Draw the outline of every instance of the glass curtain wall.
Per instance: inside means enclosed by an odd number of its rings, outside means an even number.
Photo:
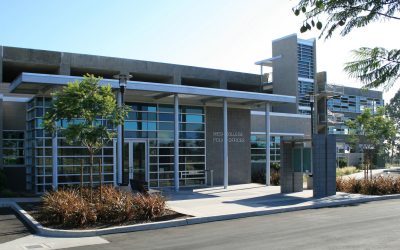
[[[149,149],[148,159],[149,171],[149,183],[151,187],[168,187],[174,185],[174,109],[172,105],[132,103],[127,103],[132,109],[125,122],[124,134],[125,140],[134,139],[146,139]],[[203,107],[180,106],[179,120],[180,119],[179,150],[180,186],[196,186],[205,184],[205,116]],[[35,97],[28,103],[27,112],[27,124],[26,153],[25,157],[26,165],[33,167],[35,191],[40,193],[52,189],[52,136],[43,129],[43,117],[50,107],[52,98],[42,97]],[[89,155],[86,147],[79,145],[70,145],[66,143],[61,129],[58,133],[58,182],[60,186],[78,185],[80,181],[81,169],[81,162],[83,163],[84,183],[89,183]],[[95,185],[99,182],[98,163],[102,158],[103,166],[102,179],[105,184],[112,184],[114,177],[113,167],[114,161],[114,151],[112,141],[97,153],[94,158],[93,180]],[[63,127],[69,126],[65,121],[61,121],[59,125]],[[99,119],[98,122],[108,123],[105,119]],[[78,119],[72,122],[79,122]]]
[[[169,187],[174,185],[174,105],[131,103],[126,103],[131,107],[132,111],[128,113],[128,117],[125,123],[125,139],[147,139],[149,146],[149,183],[150,187]],[[179,141],[179,151],[180,185],[185,186],[205,185],[205,117],[203,107],[180,106],[179,113],[180,128]]]

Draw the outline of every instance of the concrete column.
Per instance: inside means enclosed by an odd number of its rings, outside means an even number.
[[[266,146],[266,186],[269,186],[270,184],[270,178],[271,174],[270,169],[270,145],[271,141],[270,128],[270,103],[266,103],[265,106],[265,126]]]
[[[121,184],[122,182],[122,173],[123,169],[122,162],[122,152],[123,148],[122,141],[122,133],[123,133],[122,129],[122,125],[118,125],[117,130],[117,173],[114,174],[117,174],[118,172],[118,183]],[[117,102],[118,106],[121,106],[122,104],[122,96],[119,90],[117,93]]]
[[[228,106],[226,98],[224,98],[223,101],[223,154],[224,162],[223,160],[224,166],[224,189],[227,189],[228,185],[228,174],[229,176],[228,169],[228,115],[227,106]]]
[[[299,164],[299,162],[294,162],[294,157],[295,143],[290,141],[281,141],[281,158],[280,175],[281,193],[288,193],[299,192],[303,191],[303,174],[300,170],[295,170],[294,164]]]
[[[314,134],[313,153],[313,160],[314,164],[313,175],[313,196],[316,198],[320,198],[336,194],[336,140],[335,135],[328,135],[326,138],[324,134]]]
[[[179,190],[179,98],[177,94],[175,94],[174,97],[174,181],[175,191],[178,192]]]
[[[58,188],[58,143],[57,136],[57,132],[58,131],[54,132],[52,139],[52,183],[53,189],[55,192]]]
[[[62,52],[61,55],[61,59],[59,67],[59,71],[58,74],[61,75],[70,75],[71,73],[71,57],[69,53],[66,53]]]

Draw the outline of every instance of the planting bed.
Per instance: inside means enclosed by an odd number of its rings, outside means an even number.
[[[39,212],[43,205],[43,203],[40,202],[36,203],[19,203],[17,204],[27,212],[36,220],[43,226],[54,229],[99,229],[111,227],[118,226],[132,225],[145,223],[150,222],[169,221],[169,220],[189,218],[190,216],[179,213],[169,209],[166,209],[164,213],[160,216],[151,220],[130,220],[132,221],[110,223],[98,222],[80,227],[76,226],[69,226],[62,224],[51,223],[42,219]]]

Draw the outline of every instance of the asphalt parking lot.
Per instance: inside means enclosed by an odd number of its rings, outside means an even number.
[[[32,231],[23,223],[21,221],[17,216],[13,210],[9,208],[0,208],[0,244],[20,238],[28,235],[32,234]]]

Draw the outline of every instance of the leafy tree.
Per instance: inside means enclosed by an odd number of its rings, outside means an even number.
[[[45,129],[52,133],[56,133],[60,129],[68,144],[75,145],[84,145],[87,149],[90,156],[90,173],[93,172],[94,160],[94,155],[108,142],[115,136],[114,127],[123,123],[126,116],[129,110],[127,106],[118,107],[114,94],[110,85],[99,85],[101,78],[97,78],[93,75],[86,74],[82,80],[69,83],[59,91],[52,94],[53,100],[51,109],[45,114],[44,125]],[[92,174],[90,176],[90,184],[92,188]]]
[[[362,144],[362,148],[364,153],[364,172],[365,178],[368,178],[368,174],[371,169],[373,164],[373,160],[375,156],[382,156],[390,147],[390,141],[396,134],[396,130],[393,121],[386,117],[384,112],[384,108],[380,107],[374,115],[370,109],[366,109],[362,114],[358,116],[353,120],[347,121],[347,125],[350,129],[350,138],[352,142],[358,145]],[[372,179],[372,170],[370,173]]]
[[[395,96],[391,99],[389,104],[386,105],[385,109],[386,113],[394,123],[396,127],[396,128],[398,132],[400,129],[400,91],[398,91]],[[395,156],[395,151],[399,152],[400,148],[399,145],[400,138],[398,133],[396,136],[392,138],[391,143],[392,146],[391,151],[391,159],[393,160]]]
[[[339,30],[341,35],[345,36],[356,28],[364,27],[373,22],[391,20],[400,20],[398,14],[400,10],[400,0],[299,0],[299,3],[293,9],[295,15],[299,15],[302,13],[305,17],[302,27],[300,28],[300,32],[305,32],[314,28],[321,30],[320,37],[330,38],[334,32]],[[363,47],[352,51],[354,61],[346,63],[344,70],[350,77],[357,78],[361,81],[366,88],[373,88],[382,86],[386,89],[390,88],[400,77],[400,49],[387,49],[379,47],[371,48]],[[324,24],[321,20],[326,20]]]

